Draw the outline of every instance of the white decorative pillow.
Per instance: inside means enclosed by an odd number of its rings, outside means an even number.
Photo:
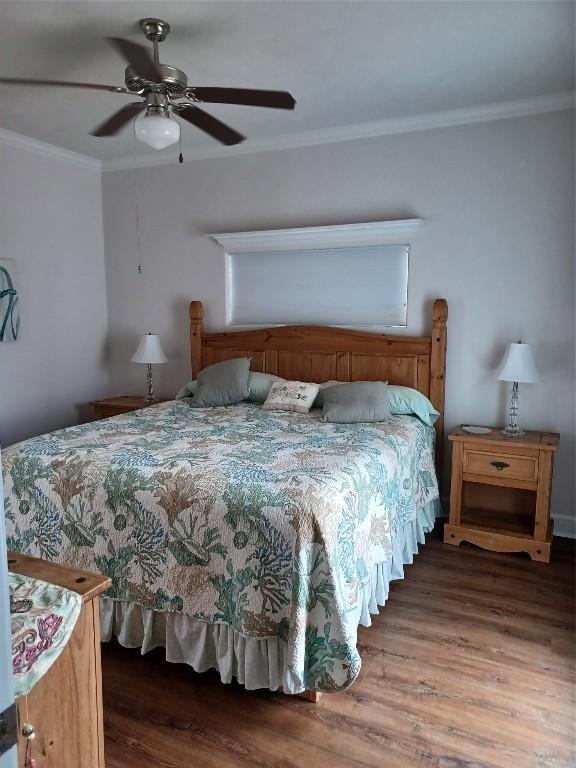
[[[314,383],[309,383],[297,381],[276,381],[272,385],[267,398],[261,408],[271,410],[276,410],[289,411],[301,413],[308,413],[319,391],[319,385]]]

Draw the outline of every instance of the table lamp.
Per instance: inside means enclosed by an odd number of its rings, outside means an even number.
[[[501,430],[502,434],[511,437],[518,437],[526,433],[518,427],[518,383],[535,383],[539,381],[538,373],[534,361],[530,345],[522,342],[508,344],[507,348],[498,370],[497,379],[504,381],[513,382],[510,404],[509,419],[508,425]]]
[[[131,360],[133,362],[147,365],[147,394],[144,399],[149,402],[155,400],[152,373],[152,364],[159,364],[168,362],[160,343],[159,335],[149,333],[142,336],[137,349]]]

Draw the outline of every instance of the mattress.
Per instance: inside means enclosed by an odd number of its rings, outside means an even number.
[[[281,687],[290,692],[343,690],[351,684],[361,668],[356,645],[357,626],[384,601],[388,582],[409,561],[418,541],[432,525],[438,492],[433,460],[434,431],[412,416],[396,416],[381,424],[345,425],[322,423],[320,411],[303,414],[265,410],[250,402],[223,408],[195,409],[182,400],[166,402],[143,410],[33,438],[3,451],[8,548],[72,566],[95,570],[110,576],[113,583],[103,602],[103,636],[115,634],[127,645],[166,646],[168,656],[202,669],[216,666],[225,680],[235,677],[249,687]]]

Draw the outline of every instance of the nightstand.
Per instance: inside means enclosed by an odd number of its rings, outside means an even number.
[[[529,432],[518,438],[505,437],[496,427],[485,435],[473,435],[460,428],[448,435],[453,447],[449,522],[444,526],[444,542],[456,545],[466,541],[487,549],[502,552],[527,552],[533,560],[549,562],[554,523],[550,518],[550,499],[554,456],[559,444],[559,434],[542,432]]]
[[[130,412],[136,410],[151,406],[164,401],[160,400],[148,401],[143,397],[131,396],[121,396],[112,398],[94,401],[89,404],[93,407],[94,419],[98,420]]]

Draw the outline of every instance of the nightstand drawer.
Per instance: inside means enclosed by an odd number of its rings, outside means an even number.
[[[538,458],[536,457],[508,454],[497,452],[491,452],[464,450],[463,470],[465,473],[501,477],[529,481],[536,481],[538,476]]]

